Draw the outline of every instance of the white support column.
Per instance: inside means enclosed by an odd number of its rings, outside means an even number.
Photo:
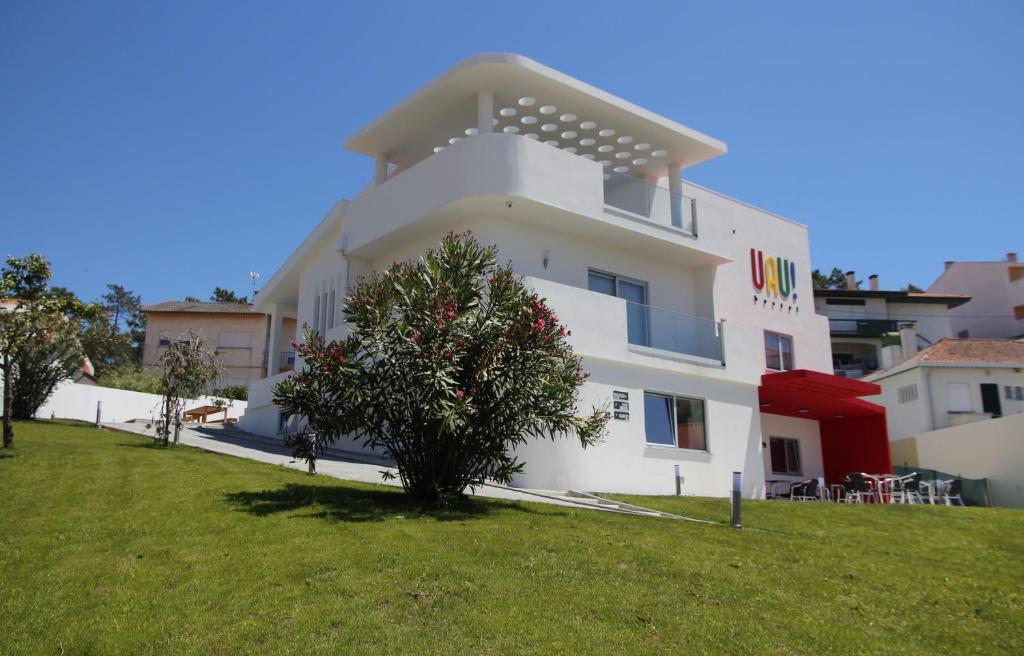
[[[679,163],[670,163],[668,166],[668,180],[670,195],[671,219],[673,227],[684,228],[684,201],[682,193],[681,167]]]
[[[378,186],[384,183],[388,178],[388,159],[386,155],[375,155],[375,186]]]
[[[269,336],[267,347],[267,376],[269,377],[277,374],[279,370],[280,360],[280,352],[278,345],[283,328],[283,312],[280,304],[274,304],[271,309]]]
[[[494,103],[494,94],[490,91],[480,91],[478,94],[478,134],[485,134],[493,133]]]

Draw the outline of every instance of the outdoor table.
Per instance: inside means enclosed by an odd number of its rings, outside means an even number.
[[[844,498],[845,494],[845,487],[841,484],[832,484],[828,486],[830,491],[830,496],[832,501],[839,502]]]

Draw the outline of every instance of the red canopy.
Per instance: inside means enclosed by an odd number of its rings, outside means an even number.
[[[881,388],[873,383],[807,370],[790,371],[764,374],[759,392],[761,412],[814,420],[819,422],[825,477],[829,483],[837,482],[849,472],[888,473],[892,470],[891,459],[884,407],[864,400],[857,397],[881,394]]]

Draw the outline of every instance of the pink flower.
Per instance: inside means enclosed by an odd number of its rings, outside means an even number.
[[[538,330],[542,330],[546,327],[546,323],[544,319],[539,319],[535,324],[535,328]]]
[[[413,331],[411,338],[414,342],[420,342],[421,338],[421,334],[417,331]]]
[[[456,398],[460,399],[464,397],[464,392],[461,390],[457,390],[455,393]]]
[[[290,344],[293,348],[297,348],[299,345],[299,343],[295,340],[291,340]]]

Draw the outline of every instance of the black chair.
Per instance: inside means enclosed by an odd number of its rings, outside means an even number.
[[[819,484],[817,479],[810,479],[793,487],[791,496],[791,500],[807,501],[809,500],[814,501],[818,501],[818,486]]]
[[[869,490],[865,479],[863,475],[859,473],[851,473],[842,479],[841,483],[844,488],[844,495],[846,503],[862,503],[871,498],[872,494]]]
[[[955,500],[957,504],[962,506],[966,505],[962,497],[962,480],[958,479],[952,479],[943,489],[943,498],[947,506],[948,505],[955,505],[951,502]]]

